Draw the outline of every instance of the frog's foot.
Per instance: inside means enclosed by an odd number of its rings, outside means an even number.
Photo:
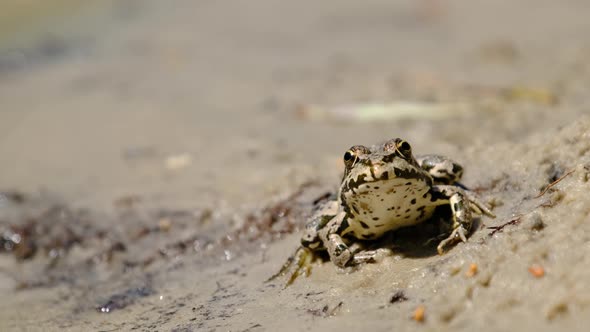
[[[295,268],[293,272],[290,276],[285,286],[286,287],[292,284],[296,280],[298,276],[302,275],[309,276],[311,272],[311,263],[315,260],[315,256],[313,252],[309,249],[304,247],[299,247],[294,254],[289,257],[278,272],[265,281],[269,282],[279,277],[286,275],[289,271],[292,265],[295,265]]]
[[[441,241],[445,240],[448,236],[447,237],[448,232],[441,234],[430,238],[423,242],[422,245],[423,246],[428,247],[432,245],[435,242],[440,244]]]
[[[376,263],[382,261],[383,257],[391,256],[394,252],[388,248],[366,249],[365,243],[359,242],[354,242],[349,246],[349,250],[352,255],[349,262],[348,262],[347,266],[354,266],[366,263]]]
[[[385,248],[380,248],[373,250],[365,250],[358,252],[354,254],[351,261],[352,265],[358,265],[366,263],[376,263],[382,261],[384,257],[390,256],[394,253],[392,250]]]
[[[437,247],[437,250],[439,254],[440,255],[444,254],[446,245],[450,245],[453,244],[459,241],[465,242],[467,241],[466,234],[469,232],[461,225],[453,230],[451,234],[445,239],[441,241]]]

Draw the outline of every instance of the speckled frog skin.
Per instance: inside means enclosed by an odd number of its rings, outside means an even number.
[[[444,157],[436,155],[427,155],[415,158],[412,153],[410,144],[402,139],[397,138],[370,148],[358,145],[350,148],[344,155],[345,172],[337,196],[320,205],[307,224],[305,232],[301,240],[301,246],[272,279],[285,274],[292,264],[296,261],[296,268],[288,283],[293,282],[298,275],[309,271],[314,252],[327,251],[332,262],[340,268],[373,260],[378,251],[363,251],[359,244],[380,238],[384,233],[408,226],[415,225],[431,218],[436,207],[442,205],[450,205],[452,213],[452,233],[438,244],[438,253],[443,254],[445,246],[458,241],[466,241],[466,237],[471,227],[473,214],[484,214],[494,217],[488,207],[473,193],[458,185],[463,169],[460,165]]]

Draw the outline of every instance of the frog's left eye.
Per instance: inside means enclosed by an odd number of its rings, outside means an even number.
[[[347,163],[353,161],[353,160],[355,157],[355,156],[352,151],[348,150],[350,151],[346,151],[343,157],[343,160]]]

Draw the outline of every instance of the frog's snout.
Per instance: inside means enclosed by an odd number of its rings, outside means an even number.
[[[371,168],[371,173],[376,180],[379,179],[388,180],[386,179],[391,179],[396,177],[395,173],[390,171],[390,167],[386,163],[380,162],[382,161],[376,162],[372,161],[371,163],[370,170]]]

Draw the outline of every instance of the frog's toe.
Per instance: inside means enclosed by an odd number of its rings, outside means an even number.
[[[470,207],[471,207],[471,211],[477,214],[482,215],[482,214],[487,216],[491,218],[495,218],[496,216],[495,215],[488,206],[483,204],[484,203],[477,203],[471,202]]]
[[[496,215],[486,206],[483,210],[484,214],[491,218],[496,218]]]
[[[277,278],[288,274],[292,266],[295,266],[293,271],[290,276],[285,286],[286,287],[290,285],[301,275],[309,276],[311,272],[311,265],[314,259],[314,254],[310,249],[303,247],[299,247],[294,254],[289,257],[285,263],[278,272],[265,281],[269,282]]]
[[[467,240],[466,236],[467,232],[467,230],[462,226],[458,226],[460,227],[455,228],[451,234],[445,239],[440,242],[437,248],[437,250],[439,254],[440,255],[444,254],[446,245],[447,246],[453,244],[459,241],[466,242]]]
[[[492,218],[496,217],[493,213],[488,205],[481,200],[482,199],[473,193],[474,192],[469,191],[465,191],[466,196],[468,199],[470,203],[471,210],[477,214],[484,214]]]
[[[365,263],[374,263],[382,261],[385,257],[393,255],[393,250],[386,248],[380,248],[373,250],[366,250],[355,253],[351,261],[353,265],[359,265]]]

